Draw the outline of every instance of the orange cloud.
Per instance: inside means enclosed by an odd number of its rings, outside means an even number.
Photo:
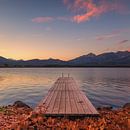
[[[98,0],[96,4],[94,1],[95,0],[64,0],[64,4],[67,5],[68,8],[74,12],[78,14],[73,17],[73,21],[77,22],[78,23],[87,21],[93,17],[100,16],[100,15],[109,11],[113,11],[122,12],[124,9],[125,11],[125,6],[123,4],[116,0],[109,1],[105,0]],[[80,12],[85,12],[83,13]]]
[[[33,18],[32,21],[32,22],[39,23],[45,23],[53,21],[55,19],[52,17],[35,17],[37,18]]]

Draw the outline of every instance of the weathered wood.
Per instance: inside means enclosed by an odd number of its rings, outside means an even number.
[[[76,84],[75,80],[71,77],[61,77],[59,78],[58,78],[56,82],[55,82],[53,86],[49,91],[47,95],[44,99],[44,100],[40,102],[38,106],[36,107],[34,111],[40,112],[44,114],[46,116],[88,116],[93,115],[91,116],[98,115],[98,113],[97,111],[89,100],[85,95],[80,89],[80,87]]]

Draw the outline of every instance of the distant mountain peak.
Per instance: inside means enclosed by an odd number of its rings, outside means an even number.
[[[86,55],[83,55],[77,58],[91,58],[97,56],[93,53],[90,53]]]
[[[0,55],[0,59],[7,59],[5,58],[1,56]]]
[[[48,58],[50,59],[41,59],[23,60],[18,60],[8,59],[1,56],[0,57],[0,67],[13,67],[17,66],[24,67],[36,67],[53,66],[87,66],[96,66],[94,67],[101,66],[125,66],[130,67],[130,52],[128,51],[120,51],[116,52],[108,52],[97,55],[93,54],[95,53],[90,53],[86,55],[83,55],[74,59],[66,61],[65,61],[58,59]]]
[[[50,57],[50,58],[46,60],[58,60]]]
[[[94,53],[90,53],[85,56],[91,57],[95,57],[96,55]]]
[[[128,51],[118,51],[117,54],[120,53],[120,54],[124,53],[125,54],[129,54],[130,52]]]

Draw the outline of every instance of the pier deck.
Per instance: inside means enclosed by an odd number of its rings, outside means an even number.
[[[56,82],[55,82],[53,86],[49,91],[47,95],[38,105],[35,109],[35,111],[43,113],[46,116],[58,116],[56,117],[65,116],[94,116],[98,115],[98,113],[97,111],[86,96],[85,95],[80,89],[78,85],[76,84],[75,80],[71,77],[62,77],[58,78]]]

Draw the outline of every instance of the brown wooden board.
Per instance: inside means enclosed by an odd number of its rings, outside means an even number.
[[[49,116],[85,116],[90,116],[90,115],[94,116],[98,115],[98,113],[94,106],[92,104],[89,100],[81,90],[80,88],[72,77],[60,77],[54,84],[52,88],[51,88],[46,96],[38,105],[34,110],[35,111],[39,112],[39,111],[43,113],[44,115]]]

